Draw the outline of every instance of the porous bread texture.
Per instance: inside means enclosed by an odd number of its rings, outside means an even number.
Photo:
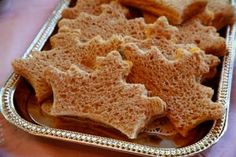
[[[163,38],[171,40],[172,39],[174,34],[178,32],[178,28],[169,24],[168,19],[166,17],[162,16],[163,17],[159,17],[153,24],[146,24],[145,31],[145,37],[146,35],[145,39],[150,38],[162,39]],[[138,39],[137,37],[136,39]]]
[[[126,5],[135,7],[140,9],[151,13],[157,16],[166,16],[170,22],[170,23],[175,25],[180,24],[184,21],[199,13],[203,11],[207,3],[207,0],[183,0],[179,1],[173,0],[144,0],[146,1],[140,0],[119,0],[121,3]]]
[[[110,14],[110,13],[105,12],[104,14],[104,12],[98,16],[95,16],[84,13],[81,13],[79,17],[73,20],[63,19],[58,24],[60,32],[64,32],[74,30],[80,30],[80,40],[83,41],[87,41],[94,37],[98,35],[105,39],[109,38],[114,34],[125,35],[129,35],[140,39],[145,37],[144,29],[145,23],[142,18],[138,19],[127,20],[125,17],[121,18],[113,18]]]
[[[189,20],[182,24],[183,25],[178,26],[179,31],[176,35],[175,37],[176,39],[176,43],[183,44],[187,44],[191,43],[192,44],[196,44],[196,45],[207,53],[212,54],[218,56],[224,56],[227,52],[225,40],[223,37],[221,37],[215,28],[210,26],[204,26],[200,21],[196,20]]]
[[[213,20],[213,15],[210,13],[206,11],[200,15],[198,15],[190,20],[187,21],[182,24],[177,26],[178,30],[179,31],[173,32],[172,39],[173,37],[173,42],[180,44],[195,44],[200,48],[206,52],[206,53],[215,55],[219,57],[220,57],[224,56],[227,52],[225,39],[219,35],[219,34],[215,28],[211,26],[206,26],[206,23],[208,23]],[[146,19],[150,21],[148,22],[153,22],[149,20],[154,20],[154,16],[147,19],[148,14],[146,14]],[[205,21],[201,20],[204,18]]]
[[[196,20],[189,20],[178,27],[179,31],[174,32],[169,30],[176,30],[177,28],[170,25],[164,17],[160,17],[154,24],[146,24],[142,18],[138,18],[129,20],[121,14],[113,11],[111,6],[107,5],[104,9],[104,12],[98,16],[94,16],[86,14],[82,14],[76,19],[72,20],[64,19],[59,23],[59,27],[61,31],[67,31],[76,30],[80,31],[80,37],[82,41],[86,41],[92,38],[97,35],[101,35],[105,39],[109,38],[112,34],[118,34],[122,36],[130,36],[142,40],[146,38],[150,35],[163,36],[163,33],[170,33],[174,34],[173,41],[179,44],[196,44],[200,48],[206,52],[218,56],[224,56],[227,52],[226,48],[225,39],[219,36],[215,28],[208,26],[204,26],[200,21]],[[160,27],[161,25],[166,27]],[[159,34],[155,33],[159,31]]]
[[[75,18],[79,17],[79,16],[82,12],[87,13],[93,15],[100,15],[102,12],[102,8],[104,4],[108,4],[113,6],[113,9],[117,10],[117,12],[121,12],[127,15],[129,11],[128,10],[128,9],[121,5],[116,1],[106,0],[78,0],[75,6],[71,8],[67,8],[63,10],[62,15],[63,18],[71,19],[75,19]]]
[[[150,49],[152,46],[156,46],[162,53],[166,57],[169,59],[175,59],[180,55],[178,54],[182,49],[186,49],[188,51],[193,52],[198,51],[202,51],[203,57],[208,65],[210,66],[210,72],[204,75],[204,79],[210,79],[214,77],[216,73],[216,69],[220,62],[219,58],[213,55],[209,54],[205,54],[205,51],[198,49],[204,46],[199,45],[193,42],[193,37],[188,37],[187,35],[184,39],[186,40],[186,42],[180,41],[175,41],[180,39],[177,38],[179,38],[183,39],[181,37],[185,30],[170,25],[165,17],[159,17],[154,24],[148,24],[145,31],[146,37],[146,38],[141,40],[126,36],[123,40],[127,43],[133,42],[134,43],[140,48],[144,50]],[[211,28],[207,28],[207,27],[200,24],[199,26],[202,30],[201,29],[201,34],[196,34],[196,35],[195,39],[199,38],[201,42],[205,42],[202,40],[200,35],[204,35],[204,37],[208,35],[204,31],[208,30],[207,31],[212,34],[211,40],[212,42],[217,44],[217,40],[218,41],[223,45],[225,46],[224,39],[218,36],[220,35]],[[187,32],[190,32],[190,27],[189,25]],[[199,48],[196,46],[201,46]]]
[[[139,48],[143,50],[147,50],[151,48],[153,46],[157,47],[162,53],[165,57],[171,60],[177,59],[178,58],[180,54],[179,53],[185,52],[184,50],[194,53],[197,51],[201,51],[201,53],[206,60],[206,62],[210,64],[210,66],[215,66],[219,64],[219,58],[213,55],[209,54],[204,54],[206,53],[197,46],[198,45],[192,44],[178,44],[173,41],[173,40],[166,38],[167,36],[168,35],[164,36],[166,37],[158,36],[159,38],[154,37],[156,36],[151,36],[147,38],[144,40],[139,40],[128,36],[123,38],[125,43],[135,43]]]
[[[70,30],[72,31],[60,32],[59,32],[54,35],[50,38],[50,44],[53,50],[53,48],[62,48],[66,49],[67,48],[74,47],[74,45],[76,45],[81,42],[79,37],[80,35],[80,30]],[[102,38],[100,37],[95,37],[98,38]]]
[[[152,47],[150,50],[144,51],[140,49],[134,43],[129,43],[124,46],[123,50],[123,54],[125,58],[133,63],[133,66],[130,74],[128,77],[129,82],[134,83],[139,83],[144,84],[146,88],[150,91],[150,95],[154,96],[158,96],[166,102],[167,106],[167,116],[175,127],[178,132],[183,136],[187,136],[189,131],[194,128],[199,124],[205,121],[210,120],[215,120],[220,118],[224,113],[224,108],[222,104],[211,101],[214,92],[211,88],[201,85],[199,79],[203,75],[209,71],[209,67],[202,56],[201,51],[193,53],[187,51],[181,54],[181,57],[175,60],[168,60],[156,47]]]
[[[62,15],[63,18],[73,19],[79,16],[81,12],[85,12],[89,14],[98,15],[102,12],[101,7],[101,5],[105,3],[109,3],[111,1],[109,0],[77,0],[76,4],[75,6],[71,8],[67,8],[63,10]]]
[[[235,19],[235,8],[231,5],[230,5],[228,1],[220,0],[208,0],[208,3],[206,9],[201,13],[200,13],[192,18],[195,20],[200,20],[202,24],[206,25],[207,26],[212,26],[219,30],[226,26],[234,23]]]
[[[219,65],[221,62],[219,58],[213,55],[205,55],[205,58],[204,58],[207,65],[208,65],[210,69],[208,73],[204,74],[201,80],[201,82],[202,82],[213,79],[216,75],[218,71],[218,69],[217,69]]]
[[[185,52],[186,49],[189,52],[194,53],[200,51],[201,51],[202,55],[202,56],[207,64],[210,68],[210,70],[208,73],[204,74],[201,80],[205,81],[206,80],[212,79],[215,75],[217,71],[217,67],[220,63],[220,59],[217,57],[213,55],[209,54],[207,54],[195,45],[193,44],[177,44],[175,43],[170,39],[160,36],[157,36],[160,38],[156,38],[155,36],[150,37],[144,40],[140,40],[129,37],[125,37],[124,39],[125,43],[135,43],[138,47],[144,51],[148,50],[153,46],[157,47],[166,58],[170,60],[175,60],[181,57],[183,55],[181,54]]]
[[[149,25],[145,23],[143,18],[127,19],[123,14],[119,13],[118,13],[111,8],[113,7],[109,5],[105,5],[103,12],[98,16],[95,16],[84,13],[81,13],[79,17],[75,19],[71,20],[67,19],[62,19],[58,24],[60,32],[73,31],[77,30],[80,34],[80,40],[82,41],[86,41],[98,35],[105,39],[110,38],[113,34],[124,36],[130,36],[139,39],[145,39],[147,35],[145,34],[150,33],[150,28],[154,29],[151,32],[154,32],[159,33],[155,35],[160,35],[160,34],[170,30],[171,29],[177,29],[168,23],[166,18],[164,17],[159,18],[154,24]]]
[[[158,97],[148,97],[144,85],[138,84],[126,84],[125,77],[129,74],[132,63],[122,60],[122,59],[118,51],[113,51],[105,57],[98,57],[94,71],[90,72],[85,71],[78,66],[72,66],[67,72],[63,72],[53,67],[49,68],[45,71],[46,81],[52,86],[54,102],[50,113],[55,116],[65,116],[63,115],[76,116],[86,118],[108,125],[117,129],[131,139],[136,138],[138,134],[153,117],[164,114],[165,108],[165,103]]]
[[[79,64],[87,68],[93,68],[96,57],[105,55],[111,51],[115,50],[119,47],[122,42],[122,39],[118,37],[113,37],[108,40],[104,41],[101,37],[97,37],[85,43],[81,43],[77,38],[77,34],[69,33],[60,33],[60,35],[65,37],[63,41],[63,39],[59,42],[64,43],[64,48],[62,47],[51,49],[53,50],[38,52],[34,52],[30,58],[22,59],[16,59],[12,64],[15,72],[28,80],[34,88],[38,101],[41,102],[51,96],[52,92],[50,87],[45,80],[43,73],[46,67],[51,65],[63,71],[68,70],[72,64]],[[67,40],[70,39],[70,41]]]

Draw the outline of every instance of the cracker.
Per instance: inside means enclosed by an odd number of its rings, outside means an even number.
[[[201,85],[199,79],[203,75],[209,71],[209,67],[202,56],[201,51],[197,51],[193,53],[189,52],[180,53],[180,57],[175,60],[169,60],[165,58],[162,54],[157,48],[153,47],[149,50],[145,51],[139,49],[135,44],[131,43],[124,46],[124,54],[125,58],[133,63],[133,67],[131,73],[128,77],[129,82],[136,83],[140,83],[144,84],[149,91],[152,96],[158,96],[162,99],[167,103],[167,116],[175,127],[178,132],[183,136],[187,136],[188,132],[199,124],[205,121],[210,120],[215,120],[220,118],[224,113],[224,108],[222,104],[211,101],[214,92],[211,88]]]
[[[77,38],[77,34],[69,33],[60,33],[60,36],[64,36],[66,38],[62,38],[57,42],[65,45],[48,51],[34,52],[30,58],[24,59],[16,59],[12,64],[15,72],[20,75],[27,79],[31,84],[36,92],[36,96],[39,102],[41,102],[51,96],[52,92],[50,86],[46,82],[43,73],[46,67],[50,65],[54,66],[63,71],[68,70],[71,64],[80,64],[87,68],[92,68],[97,55],[100,56],[106,55],[108,53],[113,50],[116,50],[120,45],[123,41],[118,37],[113,37],[105,42],[101,37],[97,37],[85,43],[81,43]]]
[[[132,63],[122,60],[122,59],[118,51],[113,51],[105,57],[97,57],[96,69],[90,73],[82,69],[78,66],[72,66],[67,72],[63,72],[57,69],[52,67],[45,71],[45,75],[48,82],[53,87],[54,102],[50,113],[55,116],[65,116],[63,115],[76,116],[86,118],[108,125],[117,129],[131,139],[136,138],[138,134],[153,117],[164,114],[165,108],[165,103],[158,97],[148,97],[147,92],[144,86],[139,84],[127,84],[124,78],[129,74]]]
[[[207,3],[207,0],[183,0],[179,1],[171,0],[144,0],[146,1],[140,0],[120,0],[121,3],[127,5],[131,6],[136,7],[149,12],[157,16],[166,16],[172,25],[173,24],[181,24],[182,22],[203,11]]]

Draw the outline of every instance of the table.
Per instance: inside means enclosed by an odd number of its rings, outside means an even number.
[[[0,56],[1,60],[0,65],[0,86],[3,86],[5,81],[12,71],[11,64],[12,60],[22,55],[30,44],[58,2],[58,0],[16,0],[8,0],[3,10],[0,11]],[[65,157],[63,156],[72,157],[76,156],[83,157],[127,157],[132,155],[109,151],[102,149],[79,145],[79,144],[68,143],[44,138],[36,137],[28,134],[11,125],[0,115],[0,125],[2,123],[4,139],[5,139],[4,144],[0,145],[0,157],[32,157],[30,156],[39,157],[43,156],[46,157]],[[236,157],[236,125],[236,80],[234,80],[232,88],[231,103],[228,129],[226,133],[218,143],[208,150],[197,156],[216,157]],[[236,67],[234,73],[234,78],[236,78]]]

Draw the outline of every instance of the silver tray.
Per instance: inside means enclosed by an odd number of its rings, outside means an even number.
[[[0,103],[1,111],[7,121],[19,128],[30,134],[38,136],[51,138],[65,141],[74,142],[91,146],[99,147],[113,150],[135,154],[145,156],[189,156],[204,151],[220,140],[227,128],[230,100],[230,96],[232,80],[234,60],[236,45],[236,25],[227,27],[226,32],[226,41],[229,52],[223,59],[222,67],[221,71],[217,96],[217,101],[223,104],[226,109],[224,116],[220,119],[211,123],[209,131],[200,139],[191,144],[178,148],[165,148],[158,146],[153,146],[142,144],[136,142],[123,140],[104,136],[100,136],[93,134],[83,133],[76,131],[67,130],[50,127],[51,126],[37,124],[21,115],[23,114],[19,112],[19,103],[24,103],[24,100],[21,101],[16,98],[21,92],[16,92],[19,87],[23,84],[23,87],[26,87],[22,78],[18,75],[14,73],[10,76],[6,83],[0,92]],[[41,50],[45,45],[55,28],[57,23],[60,19],[62,10],[69,6],[70,1],[61,0],[53,12],[27,50],[23,57],[23,58],[27,58],[30,54],[32,50]],[[235,4],[234,0],[231,4]]]

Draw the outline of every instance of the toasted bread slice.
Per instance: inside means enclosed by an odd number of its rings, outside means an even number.
[[[220,63],[220,59],[216,56],[209,54],[205,54],[205,52],[198,48],[196,45],[192,44],[177,44],[175,43],[171,40],[164,37],[158,36],[160,38],[155,38],[155,35],[154,37],[150,37],[144,40],[139,40],[129,37],[125,37],[124,40],[127,43],[135,43],[140,49],[144,50],[144,51],[149,49],[153,46],[157,47],[161,52],[164,56],[170,60],[174,60],[179,58],[183,52],[185,52],[186,49],[189,52],[194,53],[200,51],[201,51],[202,56],[207,64],[210,68],[210,71],[202,76],[201,80],[203,81],[212,79],[215,75],[217,72],[217,68]]]
[[[218,31],[219,30],[224,27],[228,25],[233,24],[235,21],[235,8],[226,1],[218,0],[209,0],[207,7],[214,15],[214,19],[211,21],[210,25],[215,27]]]
[[[150,12],[155,15],[158,16],[166,16],[172,25],[173,24],[180,24],[184,22],[186,20],[199,13],[203,11],[207,3],[207,0],[183,0],[179,1],[171,0],[144,0],[146,1],[140,0],[119,0],[121,3],[127,5],[139,8],[146,11]]]
[[[79,66],[72,66],[67,72],[63,72],[53,67],[49,68],[45,71],[46,81],[52,86],[54,102],[50,113],[55,116],[65,116],[63,115],[76,116],[86,118],[106,124],[117,129],[131,139],[136,138],[138,134],[153,117],[164,114],[165,108],[165,103],[158,97],[148,97],[147,92],[144,86],[139,84],[127,84],[124,78],[129,74],[132,63],[122,60],[118,51],[113,51],[105,57],[97,57],[96,69],[90,73],[81,69]]]
[[[176,39],[173,40],[174,43],[186,45],[184,44],[194,44],[196,45],[207,53],[215,55],[220,57],[225,55],[227,52],[225,40],[223,37],[221,37],[215,28],[211,26],[205,26],[210,24],[213,19],[213,14],[209,13],[206,11],[200,15],[195,17],[190,20],[187,21],[182,24],[177,26],[178,30],[179,31],[172,32],[172,37]],[[147,19],[151,23],[156,19],[153,17],[148,18],[146,17],[146,21]],[[146,16],[150,16],[147,13]],[[203,20],[204,17],[204,22]]]
[[[84,13],[81,13],[79,17],[75,19],[62,19],[58,24],[60,33],[61,32],[65,32],[77,30],[80,31],[80,40],[83,41],[87,41],[96,36],[99,35],[103,38],[106,39],[110,38],[113,34],[123,35],[130,35],[137,38],[144,38],[145,36],[144,30],[145,24],[144,20],[142,18],[138,19],[128,20],[124,15],[119,12],[114,12],[113,8],[107,5],[104,11],[103,9],[103,13],[98,16],[96,16]]]
[[[200,21],[196,20],[190,20],[186,22],[179,26],[178,25],[179,33],[175,35],[176,41],[176,43],[183,44],[196,44],[196,45],[207,53],[212,54],[218,56],[224,56],[227,52],[225,39],[219,35],[219,34],[215,28],[210,26],[204,26]]]
[[[235,8],[231,5],[230,5],[228,1],[220,0],[208,0],[208,3],[206,9],[201,13],[193,17],[194,20],[200,20],[202,24],[203,24],[207,26],[212,26],[219,30],[226,26],[234,23],[235,19]]]
[[[163,33],[170,30],[171,29],[176,29],[176,28],[170,25],[164,17],[159,18],[154,24],[149,25],[145,23],[143,18],[129,19],[126,18],[122,13],[114,11],[112,6],[108,5],[107,5],[102,9],[104,9],[102,13],[98,16],[90,15],[85,13],[81,13],[79,17],[75,19],[72,20],[68,19],[62,19],[59,23],[59,31],[61,32],[76,31],[80,32],[80,40],[83,41],[87,41],[89,40],[95,36],[100,35],[102,38],[107,39],[111,37],[113,35],[130,36],[139,39],[144,39],[147,37],[147,33],[156,33],[161,32]],[[161,35],[159,34],[161,33],[157,34],[155,35]]]
[[[219,30],[226,26],[234,23],[235,19],[235,9],[232,5],[231,6],[227,0],[208,0],[207,6],[206,6],[205,10],[201,12],[198,14],[194,15],[191,19],[198,20],[200,20],[201,23],[206,26],[212,26]],[[143,11],[143,16],[145,20],[145,22],[149,23],[153,23],[159,17],[152,13],[145,11]]]
[[[62,15],[63,18],[70,19],[74,19],[78,17],[81,13],[85,13],[93,15],[97,15],[97,16],[101,14],[103,9],[104,5],[111,5],[116,12],[120,12],[124,14],[124,15],[128,15],[129,14],[129,10],[125,7],[121,5],[117,1],[105,0],[78,0],[75,6],[71,8],[67,8],[63,10]]]
[[[157,48],[153,47],[149,50],[144,51],[138,48],[137,45],[131,43],[125,45],[124,52],[124,56],[133,63],[133,67],[131,73],[128,77],[129,82],[136,83],[140,83],[144,84],[149,91],[152,96],[158,96],[162,99],[167,103],[167,116],[175,127],[178,132],[183,136],[187,136],[189,131],[194,128],[199,124],[205,121],[210,120],[215,120],[220,118],[224,113],[224,108],[222,104],[211,101],[214,91],[210,88],[202,85],[199,81],[203,74],[207,73],[209,71],[209,67],[202,56],[201,51],[191,52],[188,53],[187,51],[183,53],[175,60],[168,60]]]
[[[64,44],[64,48],[61,47],[52,49],[53,50],[38,52],[34,52],[30,58],[24,59],[16,59],[12,64],[15,72],[20,75],[27,79],[31,84],[36,92],[36,96],[39,102],[41,102],[51,96],[52,92],[50,87],[45,80],[43,73],[46,67],[52,65],[63,71],[68,70],[72,64],[78,64],[82,65],[86,68],[92,68],[97,55],[100,56],[106,55],[108,53],[113,50],[117,50],[117,49],[123,41],[118,37],[113,37],[109,40],[105,41],[100,37],[97,37],[86,43],[82,43],[76,38],[78,34],[68,33],[61,33],[60,36],[65,36],[64,40],[61,38],[60,42],[56,43]]]
[[[81,30],[81,39],[87,40],[97,34],[101,35],[105,39],[110,37],[113,34],[118,34],[123,36],[127,35],[142,40],[148,37],[153,36],[159,38],[164,36],[167,38],[175,38],[172,42],[184,45],[187,44],[195,44],[208,53],[213,54],[219,56],[223,56],[227,53],[226,48],[225,39],[219,36],[219,35],[214,28],[202,25],[201,22],[194,20],[190,20],[179,26],[178,25],[179,30],[176,28],[170,25],[164,17],[160,17],[154,24],[146,24],[140,19],[128,20],[124,17],[118,18],[120,19],[111,20],[109,15],[105,12],[99,16],[93,16],[87,15],[88,20],[85,20],[85,16],[72,21],[66,20],[68,21],[62,21],[60,26],[63,28],[67,27],[67,30],[76,29]],[[136,27],[138,29],[132,29]],[[109,7],[105,8],[108,9]]]
[[[89,14],[95,15],[99,15],[102,11],[101,6],[103,4],[108,3],[111,1],[109,0],[79,0],[77,1],[75,6],[71,8],[67,8],[63,10],[62,15],[63,18],[73,19],[79,16],[81,14],[79,13],[85,12]]]
[[[156,46],[162,53],[165,57],[172,60],[179,56],[179,51],[184,50],[186,50],[193,53],[197,51],[201,51],[201,53],[206,62],[210,68],[209,72],[203,75],[204,76],[200,79],[203,81],[211,79],[216,75],[217,71],[217,67],[220,63],[220,59],[216,56],[211,54],[205,54],[205,51],[202,50],[197,47],[197,43],[193,43],[192,37],[190,37],[186,36],[185,41],[186,39],[186,43],[182,43],[180,40],[179,42],[177,37],[183,34],[185,30],[183,29],[179,29],[175,27],[171,27],[168,22],[166,18],[162,17],[161,17],[157,19],[155,23],[158,21],[159,24],[150,24],[147,26],[146,33],[147,38],[145,40],[141,40],[135,39],[131,37],[125,37],[124,40],[127,43],[133,42],[134,43],[140,48],[144,50],[150,49],[152,46]],[[209,31],[209,33],[212,33],[212,37],[207,37],[211,38],[213,43],[217,43],[217,39],[223,43],[224,39],[220,37],[219,36],[217,32],[213,31],[215,29],[211,27],[212,31],[214,32]],[[204,36],[208,36],[207,35],[204,31],[204,30],[211,29],[208,27],[200,24],[201,27],[203,27],[201,31],[200,32],[202,31]],[[202,39],[201,38],[200,34],[196,34],[196,38]],[[160,25],[162,25],[164,29],[160,29]],[[187,31],[190,32],[190,29]]]

